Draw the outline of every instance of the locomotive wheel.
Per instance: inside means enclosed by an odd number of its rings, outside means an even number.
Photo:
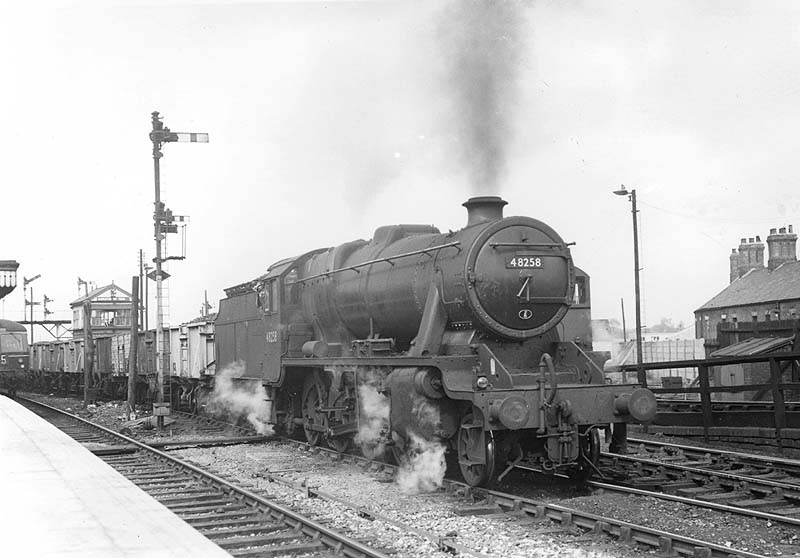
[[[327,442],[330,447],[334,450],[340,453],[345,453],[350,449],[350,445],[352,438],[348,436],[340,436],[336,437],[328,438]]]
[[[353,441],[353,434],[340,435],[342,436],[329,437],[327,440],[329,446],[334,450],[340,453],[345,453],[350,449]],[[333,403],[333,406],[347,406],[348,396],[349,394],[345,389]],[[335,417],[335,419],[347,421],[351,418],[349,412],[343,412],[342,416],[338,417]]]
[[[482,432],[482,427],[473,425],[473,413],[468,413],[462,419],[457,436],[457,454],[461,473],[466,483],[472,486],[489,486],[494,479],[495,467],[495,448],[494,439],[491,431]],[[485,464],[470,464],[470,455],[478,454],[484,451],[485,459]]]
[[[579,436],[580,446],[577,468],[572,471],[569,476],[576,481],[585,482],[595,472],[600,455],[600,438],[598,429],[594,428]]]
[[[303,426],[307,442],[311,445],[315,446],[320,445],[323,439],[323,432],[318,431],[311,428],[312,425],[324,426],[327,430],[327,416],[319,410],[325,395],[326,390],[316,374],[312,374],[307,377],[304,383],[303,394],[302,412],[304,421]]]

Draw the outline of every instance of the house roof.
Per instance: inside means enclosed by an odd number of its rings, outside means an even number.
[[[127,298],[128,300],[132,297],[130,293],[116,285],[112,282],[111,284],[94,289],[87,294],[70,303],[70,307],[78,305],[88,300],[93,300],[97,298],[105,292],[113,290],[120,294],[116,297],[121,301]]]
[[[694,312],[713,309],[733,307],[785,300],[800,299],[800,262],[787,262],[772,270],[766,268],[754,269],[734,281],[719,293]]]
[[[736,344],[725,347],[711,353],[710,357],[735,356],[747,356],[768,353],[787,346],[793,344],[794,337],[770,337],[766,338],[751,338]]]

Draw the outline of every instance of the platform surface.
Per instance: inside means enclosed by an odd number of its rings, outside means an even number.
[[[73,439],[9,398],[0,395],[0,548],[4,557],[56,557],[107,558],[111,557],[162,558],[213,558],[230,556]]]

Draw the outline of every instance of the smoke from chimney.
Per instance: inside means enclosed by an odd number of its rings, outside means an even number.
[[[506,168],[507,151],[512,139],[512,125],[516,107],[519,69],[524,46],[525,34],[524,30],[525,18],[523,2],[508,0],[489,2],[481,0],[455,0],[443,11],[440,27],[443,44],[448,84],[452,87],[461,161],[468,170],[472,193],[497,193]]]

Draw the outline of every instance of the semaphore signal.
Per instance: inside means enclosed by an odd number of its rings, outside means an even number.
[[[158,426],[163,427],[163,416],[170,413],[170,402],[164,402],[164,371],[165,367],[163,345],[163,289],[162,282],[170,275],[161,268],[163,262],[173,259],[183,260],[186,256],[167,256],[162,253],[162,241],[170,234],[179,232],[177,222],[188,222],[188,216],[177,216],[161,201],[159,160],[163,155],[161,149],[164,144],[174,142],[208,143],[209,137],[207,133],[195,133],[173,132],[163,125],[158,111],[154,111],[151,115],[152,130],[149,135],[153,145],[154,173],[155,188],[154,233],[156,246],[155,269],[147,276],[156,281],[156,365],[158,390],[153,414],[158,416]]]

